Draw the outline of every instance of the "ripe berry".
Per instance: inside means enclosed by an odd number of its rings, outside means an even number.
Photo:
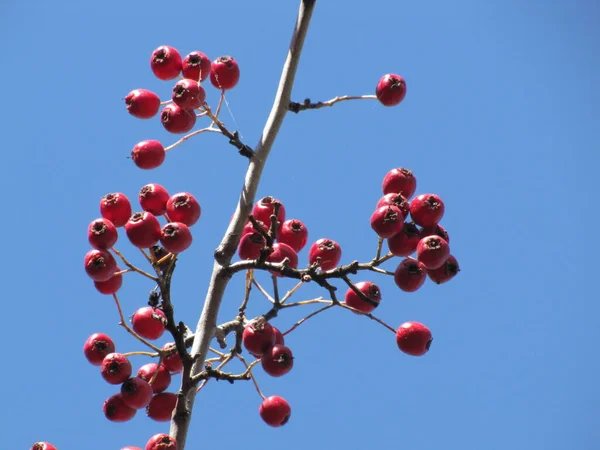
[[[174,353],[170,354],[163,359],[162,364],[170,373],[180,373],[183,369],[183,364],[180,357],[176,349]],[[161,348],[164,350],[168,350],[175,349],[174,343],[167,343]]]
[[[125,403],[121,395],[122,394],[116,394],[105,400],[103,408],[105,416],[108,420],[114,422],[124,422],[129,420],[133,418],[136,413],[136,409],[132,408]]]
[[[47,442],[36,442],[31,448],[30,450],[57,450],[57,448],[51,444]]]
[[[150,62],[152,71],[156,77],[162,80],[170,80],[176,78],[179,74],[182,68],[182,60],[180,54],[175,48],[166,45],[159,47],[152,52]]]
[[[264,238],[258,231],[253,233],[247,233],[243,235],[240,241],[238,248],[238,254],[241,259],[246,260],[252,260],[257,259],[260,255],[260,250],[264,247],[266,243]]]
[[[165,331],[166,317],[162,310],[148,306],[140,308],[133,314],[132,321],[132,327],[135,332],[146,339],[153,340],[160,338]]]
[[[257,231],[251,221],[248,221],[244,227],[242,231],[242,235],[249,233],[253,233]],[[269,229],[263,221],[259,220],[257,220],[258,225],[266,232],[270,231],[269,230]]]
[[[100,202],[100,210],[102,217],[109,220],[117,227],[124,226],[127,222],[132,214],[132,208],[129,199],[122,193],[110,193],[103,197]]]
[[[277,199],[271,196],[267,196],[259,200],[254,206],[252,210],[252,214],[255,219],[263,222],[267,227],[267,232],[271,225],[271,221],[270,217],[274,214],[274,208],[276,203],[279,203],[279,208],[277,218],[281,225],[285,220],[286,213],[284,205]]]
[[[382,238],[388,238],[400,232],[403,226],[404,220],[402,212],[398,207],[391,205],[385,205],[376,209],[371,216],[370,221],[372,229]]]
[[[263,400],[263,401],[259,409],[259,413],[264,422],[273,427],[277,427],[285,425],[288,422],[291,415],[291,410],[290,406],[286,400],[279,396],[272,396]]]
[[[176,439],[164,433],[156,434],[150,438],[146,445],[145,450],[177,450],[177,444]]]
[[[394,74],[385,74],[379,81],[376,88],[376,95],[381,104],[385,106],[393,106],[397,105],[405,98],[406,92],[406,82],[401,76]]]
[[[197,81],[203,81],[209,76],[211,68],[211,61],[205,54],[199,51],[193,51],[184,58],[182,62],[182,73],[184,78],[191,79]]]
[[[105,250],[90,250],[85,256],[84,261],[84,265],[87,275],[95,281],[106,281],[112,277],[117,268],[116,260],[114,258],[111,253]]]
[[[123,274],[118,273],[121,269],[117,266],[115,274],[105,281],[94,281],[94,285],[98,292],[105,295],[110,295],[114,294],[121,288],[123,281]]]
[[[282,263],[287,257],[288,261],[286,264],[289,267],[296,269],[298,265],[298,256],[296,252],[291,247],[286,244],[279,242],[275,242],[272,247],[273,251],[267,256],[267,261],[273,263]],[[283,277],[284,275],[279,272],[275,271],[268,271],[272,274],[278,277]]]
[[[237,85],[240,77],[240,70],[238,64],[232,56],[223,56],[214,60],[211,65],[210,80],[213,86],[219,89],[226,90],[231,89]]]
[[[420,240],[417,246],[417,258],[427,269],[432,270],[441,267],[448,258],[450,254],[450,249],[448,243],[442,238],[433,234]]]
[[[295,219],[291,219],[283,222],[277,233],[277,241],[288,245],[297,252],[300,252],[306,245],[308,237],[308,231],[303,222]]]
[[[450,255],[446,261],[437,269],[427,269],[427,274],[430,279],[437,284],[442,284],[448,281],[458,274],[460,268],[458,262],[454,256]]]
[[[179,253],[184,251],[191,245],[193,238],[190,230],[185,224],[178,222],[170,222],[163,227],[161,231],[160,243],[167,251],[174,253]]]
[[[414,356],[420,356],[425,354],[429,349],[433,339],[431,332],[426,326],[418,322],[406,322],[398,327],[396,334],[396,338],[397,344],[400,350],[405,353]]]
[[[401,194],[397,193],[389,193],[380,198],[376,206],[376,209],[386,205],[392,205],[398,207],[402,212],[404,218],[408,217],[410,210],[410,204],[406,198],[406,197]]]
[[[357,290],[361,292],[364,296],[361,296],[351,288],[348,289],[345,295],[345,303],[349,306],[365,313],[370,313],[378,306],[381,300],[381,292],[378,286],[371,282],[359,282],[354,284]]]
[[[400,262],[395,271],[394,276],[394,280],[397,286],[402,290],[406,292],[414,292],[422,286],[426,278],[426,267],[420,262],[411,258],[407,258]]]
[[[409,169],[401,168],[395,168],[388,172],[384,178],[382,185],[382,190],[384,194],[399,193],[408,199],[413,195],[416,189],[416,179],[413,174]]]
[[[94,366],[100,366],[107,355],[115,352],[115,345],[111,338],[105,334],[101,333],[94,333],[85,341],[83,348],[84,354],[87,360]]]
[[[147,416],[154,420],[163,422],[171,420],[172,414],[177,402],[177,396],[175,393],[167,392],[163,392],[153,396],[146,410]]]
[[[273,326],[272,326],[275,338],[274,341],[274,345],[284,345],[284,337],[280,330]]]
[[[444,204],[440,197],[435,194],[422,194],[413,199],[410,208],[411,217],[416,224],[424,227],[428,227],[436,225],[442,219],[445,208]]]
[[[152,388],[148,382],[138,377],[131,377],[122,384],[121,389],[121,397],[127,406],[136,409],[144,408],[149,405],[153,395],[153,391]]]
[[[159,241],[161,234],[161,228],[158,220],[151,212],[141,212],[133,214],[125,225],[126,234],[129,240],[135,247],[142,248],[148,248],[153,246]]]
[[[168,388],[171,382],[171,376],[169,372],[163,365],[159,365],[155,363],[149,363],[142,366],[137,372],[137,376],[151,384],[154,394],[162,392]],[[156,377],[153,375],[158,371]],[[150,382],[154,376],[154,380],[150,383]]]
[[[131,157],[136,165],[138,167],[142,169],[153,169],[160,166],[164,162],[166,155],[163,145],[158,140],[145,140],[136,144],[133,148],[131,153]]]
[[[170,221],[179,222],[183,223],[189,227],[195,224],[199,219],[201,215],[201,208],[195,197],[189,193],[183,192],[172,195],[167,202],[166,208]]]
[[[318,260],[320,266],[323,271],[327,271],[336,267],[341,258],[342,251],[338,243],[329,239],[320,239],[313,243],[309,251],[309,264],[315,264]]]
[[[88,227],[88,241],[93,248],[101,250],[111,249],[118,239],[118,233],[116,227],[110,220],[104,218],[100,218],[91,222]]]
[[[206,98],[206,94],[204,89],[198,82],[191,79],[185,79],[177,81],[172,90],[172,99],[174,103],[184,109],[194,109],[198,108],[204,104]]]
[[[101,364],[101,375],[108,383],[116,385],[122,383],[130,377],[132,372],[132,367],[130,361],[122,353],[109,353],[103,360]]]
[[[431,226],[427,227],[423,227],[420,233],[421,239],[425,237],[435,235],[440,237],[444,239],[449,244],[450,238],[449,240],[449,235],[446,229],[437,223],[436,225]]]
[[[387,240],[389,251],[395,256],[401,256],[403,257],[408,256],[415,252],[417,245],[421,238],[421,235],[419,230],[413,222],[405,222],[400,232],[391,237]]]
[[[242,337],[242,341],[245,348],[252,354],[257,357],[261,357],[268,349],[274,345],[275,341],[275,334],[272,327],[262,316],[248,323],[244,329]]]
[[[288,373],[293,367],[294,358],[290,349],[283,345],[275,345],[264,353],[261,359],[261,363],[263,368],[266,373],[274,377],[279,377]]]
[[[194,110],[184,109],[175,104],[168,104],[163,109],[161,113],[161,122],[166,131],[176,134],[181,134],[186,133],[192,129],[196,122],[196,117]]]
[[[166,204],[169,198],[169,195],[166,189],[160,184],[152,183],[153,184],[148,184],[142,187],[139,193],[139,202],[143,210],[149,212],[155,216],[159,216],[165,214],[166,210]]]
[[[153,117],[157,114],[160,107],[160,98],[153,92],[143,89],[136,89],[132,91],[124,98],[128,112],[134,117],[142,119],[148,119]]]

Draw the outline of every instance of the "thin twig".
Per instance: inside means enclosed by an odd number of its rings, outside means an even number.
[[[207,132],[221,133],[221,130],[213,128],[214,127],[210,126],[205,128],[194,131],[184,136],[174,143],[169,146],[165,148],[165,152],[167,152],[182,144],[184,142],[192,137],[202,133]]]
[[[318,109],[326,107],[330,107],[337,103],[344,101],[353,100],[366,100],[377,99],[377,95],[347,96],[339,96],[331,99],[327,101],[317,102],[313,103],[309,98],[305,99],[303,103],[295,102],[290,102],[289,109],[291,112],[298,113],[301,111],[312,109]]]
[[[148,278],[149,278],[155,282],[158,282],[158,278],[153,276],[142,270],[138,268],[127,260],[117,249],[113,247],[112,250],[123,262],[123,263],[133,271],[139,273],[144,276]]]
[[[283,336],[287,335],[293,331],[300,326],[300,325],[316,315],[321,313],[335,306],[335,303],[331,302],[331,303],[315,311],[303,318],[296,322],[290,329],[283,333],[282,332]]]
[[[113,294],[113,296],[118,312],[120,319],[120,325],[126,329],[129,333],[141,342],[156,352],[160,354],[162,350],[145,339],[135,332],[126,322],[117,294]]]
[[[252,282],[265,297],[269,302],[274,303],[275,303],[275,299],[262,287],[254,277],[252,280]]]

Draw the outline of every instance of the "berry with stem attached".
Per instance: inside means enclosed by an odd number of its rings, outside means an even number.
[[[157,48],[152,52],[150,60],[151,68],[152,71],[156,77],[162,80],[170,80],[176,78],[182,70],[182,60],[178,51],[174,47],[164,45]]]
[[[201,209],[200,205],[196,199],[192,194],[185,192],[181,192],[171,196],[167,202],[166,209],[170,220],[176,222],[181,222],[189,227],[195,224],[199,219],[201,215]]]
[[[265,352],[261,358],[261,365],[266,373],[274,377],[279,377],[285,375],[293,368],[294,358],[290,349],[283,345],[278,345],[276,344]]]
[[[439,268],[435,269],[427,269],[427,275],[431,280],[437,284],[441,284],[445,283],[455,277],[459,273],[460,269],[457,259],[451,254],[447,259]]]
[[[130,377],[132,372],[132,367],[130,362],[127,357],[120,353],[109,353],[103,360],[101,364],[101,376],[109,383],[114,385],[122,383]]]
[[[291,415],[291,410],[290,406],[286,400],[279,396],[272,396],[264,399],[259,409],[259,414],[265,423],[273,427],[277,427],[285,425],[288,422]]]
[[[284,337],[280,330],[278,329],[274,326],[272,326],[275,338],[274,339],[274,345],[284,345],[285,341]]]
[[[126,105],[127,111],[133,116],[140,119],[148,119],[153,117],[157,114],[160,107],[160,98],[155,93],[145,89],[136,89],[126,94],[128,95],[124,98]]]
[[[167,191],[161,184],[151,183],[142,187],[139,193],[139,202],[143,210],[151,213],[156,216],[164,215],[166,211],[166,204],[169,198],[169,195]]]
[[[258,232],[249,233],[243,234],[238,247],[238,254],[241,259],[246,260],[252,260],[257,259],[260,255],[261,249],[265,246],[266,242],[262,234]]]
[[[131,377],[122,384],[121,389],[121,397],[127,406],[136,409],[144,408],[149,405],[153,395],[153,391],[152,388],[148,382],[138,377]]]
[[[110,220],[103,218],[99,218],[91,222],[88,227],[88,240],[90,244],[94,249],[105,250],[112,248],[118,239],[118,233],[116,227]]]
[[[446,229],[439,224],[422,228],[420,234],[421,239],[425,237],[435,235],[440,237],[444,239],[449,244],[450,240],[449,238],[449,234]]]
[[[354,284],[355,288],[362,293],[362,297],[353,289],[349,287],[345,295],[345,302],[347,305],[364,313],[370,313],[378,306],[381,300],[381,292],[378,286],[371,282],[359,282]]]
[[[146,445],[145,450],[177,450],[177,443],[175,439],[167,434],[161,433],[156,434],[149,439]]]
[[[97,291],[105,295],[111,295],[116,293],[121,288],[123,281],[123,274],[119,273],[121,269],[117,266],[115,273],[108,280],[104,281],[94,281],[94,285]]]
[[[266,261],[273,263],[282,263],[286,259],[288,260],[286,264],[289,267],[296,269],[298,266],[298,256],[295,250],[286,244],[279,242],[275,242],[272,247],[273,252],[269,254]],[[278,277],[283,277],[283,274],[277,271],[268,271],[272,274]]]
[[[135,408],[128,406],[123,399],[121,394],[116,394],[108,398],[104,403],[103,408],[105,416],[107,419],[113,422],[124,422],[129,420],[133,418],[137,412]]]
[[[309,250],[309,262],[311,265],[317,263],[323,271],[327,271],[336,267],[341,258],[342,252],[341,248],[337,242],[330,239],[322,238],[313,243]]]
[[[306,245],[308,237],[308,231],[303,222],[295,219],[291,219],[283,222],[277,233],[277,241],[288,245],[297,252],[300,252]]]
[[[163,392],[153,396],[151,399],[149,404],[146,409],[146,413],[148,417],[156,421],[165,422],[170,420],[177,401],[177,394],[170,392]]]
[[[414,356],[421,356],[429,351],[433,339],[431,332],[428,327],[418,322],[406,322],[399,326],[396,332],[396,341],[399,348],[404,353]]]
[[[252,354],[257,357],[261,357],[268,349],[274,345],[275,341],[275,334],[271,325],[262,316],[248,323],[244,329],[242,336],[242,341],[245,348]]]
[[[252,211],[252,215],[256,220],[264,223],[267,227],[266,231],[268,231],[271,225],[271,221],[270,217],[274,214],[275,203],[279,203],[279,208],[277,218],[280,224],[285,221],[286,212],[283,203],[279,200],[271,196],[267,196],[260,199],[253,207]]]
[[[137,375],[139,377],[150,383],[155,394],[165,391],[169,387],[172,378],[170,372],[163,365],[159,365],[155,363],[149,363],[144,365],[138,370]],[[156,377],[153,375],[158,371]],[[154,376],[154,379],[151,383],[151,381]]]
[[[121,227],[126,224],[132,214],[132,208],[129,199],[122,193],[117,192],[108,194],[103,197],[100,202],[100,212],[102,217],[109,220],[117,227]]]
[[[404,168],[396,168],[391,170],[386,174],[382,183],[382,190],[384,194],[401,194],[408,200],[414,193],[416,189],[416,179],[411,170]]]
[[[376,95],[381,104],[388,107],[398,105],[405,98],[406,92],[406,83],[403,77],[395,74],[385,74],[379,81],[376,87]]]
[[[434,194],[420,194],[411,202],[410,211],[412,220],[418,225],[425,227],[431,227],[436,225],[443,217],[445,209],[444,203],[438,195]]]
[[[387,239],[388,247],[391,253],[395,256],[405,257],[414,253],[421,238],[421,235],[419,230],[413,222],[405,222],[400,232]]]
[[[175,134],[181,134],[189,132],[194,126],[196,122],[196,116],[193,110],[181,108],[181,107],[175,104],[168,104],[163,109],[160,116],[162,124],[166,131]]]
[[[107,355],[115,352],[115,345],[112,339],[108,335],[101,333],[94,333],[85,341],[83,348],[84,354],[87,360],[94,366],[100,366]]]
[[[93,281],[106,281],[112,277],[116,271],[117,267],[116,261],[110,252],[103,250],[91,250],[84,256],[84,267],[87,274]]]
[[[404,219],[402,212],[396,205],[385,205],[376,209],[371,216],[370,221],[371,226],[380,238],[388,238],[396,234],[402,230]]]
[[[175,84],[172,90],[172,99],[174,103],[184,109],[196,109],[203,105],[206,98],[206,94],[204,89],[199,82],[192,79],[182,79]]]
[[[165,331],[166,317],[163,311],[159,309],[148,306],[139,309],[133,314],[132,321],[132,327],[135,332],[146,339],[153,340],[160,338]]]
[[[138,168],[149,170],[158,167],[164,162],[166,156],[166,152],[163,145],[158,140],[145,140],[136,144],[133,148],[130,156]]]
[[[393,205],[399,208],[402,212],[404,218],[408,217],[410,210],[410,204],[406,197],[399,193],[389,193],[380,198],[376,206],[376,209],[386,205]]]
[[[210,80],[214,87],[224,90],[231,89],[237,85],[240,77],[240,70],[237,62],[232,56],[221,56],[213,61],[211,65],[210,76]]]
[[[404,292],[415,292],[422,286],[426,278],[426,268],[422,263],[412,258],[407,258],[399,263],[394,273],[394,280],[397,286]]]
[[[417,259],[429,270],[433,270],[441,267],[448,258],[450,254],[450,249],[448,243],[442,238],[436,235],[431,235],[420,240],[417,246]]]
[[[132,215],[129,220],[125,225],[126,234],[129,240],[135,247],[142,248],[148,248],[154,246],[159,241],[161,234],[161,228],[158,220],[151,212],[140,212]]]
[[[173,374],[182,372],[183,368],[183,364],[179,354],[176,350],[175,352],[164,357],[162,364],[169,372]],[[167,343],[161,348],[164,350],[168,350],[175,349],[175,343]]]
[[[192,243],[193,238],[190,230],[187,225],[180,222],[171,222],[164,225],[161,231],[160,244],[168,251],[174,253],[180,253],[187,249]]]
[[[211,65],[211,60],[203,52],[197,51],[192,51],[182,60],[182,73],[184,78],[202,82],[210,75]]]

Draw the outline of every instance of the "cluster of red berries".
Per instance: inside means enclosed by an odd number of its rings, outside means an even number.
[[[177,444],[175,439],[164,433],[159,433],[151,437],[146,444],[145,450],[177,450]],[[30,450],[58,450],[55,446],[47,442],[37,442],[32,446]],[[134,446],[126,446],[120,450],[142,450],[140,447]]]

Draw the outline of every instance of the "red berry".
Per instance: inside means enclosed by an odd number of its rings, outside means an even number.
[[[163,145],[158,140],[145,140],[136,144],[133,148],[131,153],[131,157],[136,165],[138,167],[142,169],[153,169],[160,166],[164,162],[166,155]]]
[[[425,237],[435,235],[440,237],[444,239],[449,244],[450,238],[449,240],[449,235],[446,229],[437,223],[436,225],[431,226],[422,228],[420,235],[421,239]]]
[[[121,396],[126,405],[132,408],[139,409],[148,406],[152,398],[153,392],[152,388],[148,382],[138,377],[131,377],[122,384],[121,389]]]
[[[271,325],[262,317],[261,317],[250,322],[244,329],[242,337],[242,341],[246,349],[252,354],[257,357],[261,357],[268,349],[274,345],[275,341],[275,334]]]
[[[252,260],[257,259],[260,255],[261,249],[265,246],[266,242],[263,236],[257,232],[249,233],[243,234],[238,247],[238,254],[241,259],[246,260]]]
[[[300,252],[306,245],[308,237],[308,231],[303,222],[295,219],[291,219],[283,222],[277,233],[277,241],[288,245],[297,252]]]
[[[124,401],[121,394],[116,394],[105,400],[103,408],[105,416],[109,421],[115,422],[124,422],[129,420],[133,418],[136,413],[136,409],[129,407]]]
[[[36,442],[31,448],[30,450],[57,450],[57,448],[51,444],[47,442]]]
[[[154,394],[162,392],[168,388],[171,382],[171,376],[169,372],[163,365],[159,365],[155,363],[149,363],[142,366],[138,371],[136,375],[151,384]],[[158,370],[158,373],[155,378],[154,375]],[[154,380],[151,382],[153,376]]]
[[[171,196],[168,200],[166,208],[170,221],[180,222],[188,226],[188,227],[194,225],[199,219],[201,215],[201,208],[195,197],[191,193],[183,192]]]
[[[87,275],[95,281],[106,281],[111,278],[116,271],[117,267],[116,261],[110,252],[103,250],[90,250],[85,256],[84,261],[84,265]]]
[[[161,228],[158,220],[151,212],[141,212],[133,214],[125,225],[126,234],[129,240],[135,247],[142,248],[148,248],[153,246],[159,241],[161,234]]]
[[[108,383],[116,385],[122,383],[130,377],[132,372],[132,367],[130,362],[127,357],[120,353],[111,353],[106,355],[101,364],[101,375]]]
[[[442,219],[445,208],[444,204],[440,197],[435,194],[422,194],[413,199],[410,208],[411,217],[416,224],[425,227],[430,227],[436,225]]]
[[[103,197],[100,202],[100,210],[102,217],[109,220],[117,227],[124,226],[127,222],[132,214],[132,208],[129,199],[122,193],[110,193]]]
[[[270,217],[274,214],[274,208],[276,203],[279,203],[279,207],[278,214],[277,218],[281,225],[285,220],[286,213],[284,205],[277,199],[271,196],[267,196],[259,200],[254,206],[252,212],[253,217],[257,220],[263,222],[267,227],[267,231],[271,225],[271,221]]]
[[[163,359],[162,364],[169,372],[173,374],[182,372],[183,368],[183,364],[179,354],[176,350],[174,343],[167,343],[161,348],[164,350],[168,350],[175,349],[174,353],[170,354]]]
[[[406,292],[414,292],[422,286],[426,278],[426,267],[420,262],[411,258],[407,258],[400,262],[395,271],[394,276],[394,280],[397,286],[402,290]]]
[[[240,77],[240,70],[238,64],[232,56],[223,56],[214,60],[211,65],[210,80],[214,87],[224,90],[231,89],[237,85]]]
[[[191,79],[184,79],[178,81],[174,86],[172,90],[172,99],[174,103],[184,109],[196,109],[203,105],[206,98],[206,94],[204,89],[198,82]]]
[[[429,270],[433,270],[441,267],[448,258],[450,254],[450,249],[448,243],[441,237],[433,235],[424,238],[420,240],[417,246],[417,259]]]
[[[128,446],[121,449],[122,450],[142,450],[141,448],[133,446]]]
[[[132,91],[124,98],[128,112],[134,117],[142,119],[148,119],[154,117],[158,112],[161,101],[156,93],[143,89],[136,89]]]
[[[405,353],[414,356],[420,356],[425,354],[429,349],[433,339],[431,332],[426,326],[418,322],[406,322],[398,327],[396,334],[396,338],[397,344],[400,350]]]
[[[415,252],[417,245],[421,238],[421,235],[419,230],[413,222],[405,222],[400,232],[391,237],[387,240],[389,251],[395,256],[401,256],[403,257],[408,256]]]
[[[253,233],[257,231],[252,222],[248,221],[244,227],[242,231],[242,235],[249,233]],[[259,220],[257,220],[258,225],[266,232],[270,231],[269,230],[269,226],[268,228],[265,223]]]
[[[116,227],[110,220],[104,218],[100,218],[91,222],[88,227],[88,241],[93,248],[101,250],[111,249],[118,239],[118,233]]]
[[[168,104],[163,109],[161,113],[161,122],[166,131],[176,134],[181,134],[186,133],[192,129],[196,122],[196,117],[194,110],[184,109],[175,104]]]
[[[132,327],[135,332],[146,339],[153,340],[160,338],[165,331],[166,317],[163,311],[159,309],[148,306],[140,308],[133,314],[132,321]]]
[[[284,345],[285,342],[284,337],[280,330],[273,326],[272,326],[275,337],[274,341],[274,345]]]
[[[115,274],[105,281],[94,281],[94,285],[97,290],[102,294],[106,295],[110,295],[114,294],[121,288],[123,281],[123,274],[118,273],[121,269],[117,266]]]
[[[105,334],[101,333],[93,333],[86,341],[83,348],[84,354],[87,360],[94,366],[100,366],[106,355],[115,352],[115,345],[111,338]]]
[[[146,445],[145,450],[177,450],[177,443],[175,438],[163,433],[159,433],[152,436]]]
[[[180,253],[187,249],[192,243],[193,238],[190,230],[185,224],[178,222],[169,222],[162,228],[160,242],[163,247],[168,251],[174,253]]]
[[[414,193],[416,189],[416,179],[413,174],[409,169],[401,168],[395,168],[388,172],[384,178],[382,185],[382,190],[384,194],[390,194],[390,193],[403,195],[408,200]]]
[[[398,207],[402,212],[404,218],[408,217],[410,210],[410,204],[406,198],[406,197],[401,194],[397,193],[389,193],[380,198],[376,206],[376,209],[386,205],[392,205]]]
[[[288,373],[293,367],[294,360],[293,355],[290,349],[283,345],[275,345],[264,353],[261,359],[261,363],[263,368],[266,373],[274,377],[279,377]]]
[[[163,422],[171,420],[172,414],[177,402],[177,396],[175,393],[167,392],[163,392],[153,396],[146,410],[147,416],[154,420]]]
[[[139,201],[143,210],[151,213],[155,216],[159,216],[165,214],[166,210],[166,204],[169,198],[169,195],[166,189],[160,184],[152,183],[153,184],[148,184],[142,187],[139,193]]]
[[[437,269],[427,270],[427,274],[430,279],[437,284],[442,284],[448,281],[456,276],[460,270],[458,262],[454,256],[450,255],[446,261]]]
[[[381,292],[378,286],[371,282],[359,282],[354,284],[357,290],[361,292],[364,296],[361,296],[351,288],[348,289],[345,295],[345,303],[349,306],[365,313],[370,313],[378,306],[381,300]]]
[[[394,74],[385,74],[379,81],[376,88],[376,95],[381,104],[385,106],[393,106],[397,105],[405,98],[406,92],[406,83],[402,76]]]
[[[275,242],[272,247],[273,251],[267,256],[267,261],[273,263],[282,263],[286,258],[288,259],[287,266],[296,269],[298,266],[298,256],[295,250],[286,244],[279,242]],[[274,275],[280,277],[285,276],[276,271],[269,271]]]
[[[182,64],[182,73],[184,78],[191,79],[197,81],[204,81],[209,76],[211,68],[211,61],[205,54],[199,51],[193,51],[184,58]]]
[[[279,396],[272,396],[263,400],[263,401],[259,409],[259,413],[264,422],[273,427],[277,427],[285,425],[288,422],[291,415],[291,410],[290,406],[286,400]]]
[[[342,251],[338,243],[332,240],[322,238],[313,243],[309,251],[309,264],[315,264],[318,260],[320,266],[323,271],[327,271],[336,267],[341,258]]]
[[[176,78],[179,74],[182,68],[182,60],[180,54],[175,48],[166,45],[159,47],[152,52],[150,62],[152,71],[156,77],[162,80],[170,80]]]
[[[376,209],[371,216],[370,221],[372,229],[382,238],[388,238],[396,234],[402,230],[404,219],[402,212],[398,207],[391,205],[386,205]]]

